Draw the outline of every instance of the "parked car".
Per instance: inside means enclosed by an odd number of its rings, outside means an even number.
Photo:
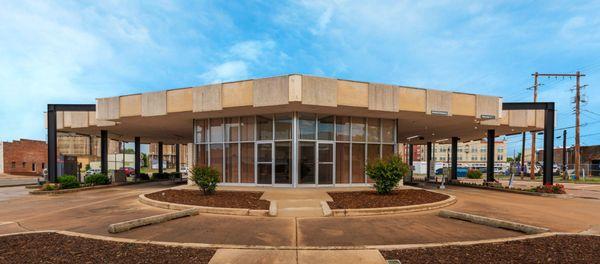
[[[122,171],[126,176],[130,176],[135,174],[135,169],[131,167],[122,167],[117,171]]]
[[[85,172],[85,176],[89,176],[94,174],[98,174],[102,172],[101,171],[100,169],[90,169]]]

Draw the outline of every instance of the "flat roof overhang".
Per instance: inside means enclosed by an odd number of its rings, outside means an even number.
[[[361,82],[294,74],[283,76],[153,92],[97,99],[96,112],[57,111],[57,131],[99,136],[101,130],[107,130],[112,140],[131,141],[140,136],[142,143],[162,142],[168,144],[193,142],[193,119],[227,117],[292,112],[307,112],[348,116],[387,118],[399,120],[398,141],[402,143],[422,144],[430,142],[450,143],[450,137],[459,137],[461,141],[477,140],[485,137],[488,129],[494,129],[497,136],[542,130],[544,125],[544,110],[502,110],[502,99],[498,97],[383,84]]]

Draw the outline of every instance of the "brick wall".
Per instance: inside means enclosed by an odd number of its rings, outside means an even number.
[[[3,142],[3,161],[4,173],[19,175],[42,175],[43,168],[47,168],[47,145],[44,141],[21,139],[21,140],[10,142]]]

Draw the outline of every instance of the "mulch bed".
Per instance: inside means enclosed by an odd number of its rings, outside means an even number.
[[[158,263],[208,263],[214,254],[216,250],[163,246],[157,245],[116,242],[68,236],[54,233],[35,233],[0,237],[0,263]]]
[[[410,189],[406,190],[396,190],[387,195],[380,195],[373,191],[336,192],[327,192],[333,198],[333,202],[328,202],[331,209],[346,209],[371,208],[392,207],[414,205],[430,203],[441,201],[446,199],[449,197],[443,194],[422,190],[417,190]]]
[[[238,208],[251,209],[259,209],[268,210],[271,202],[264,200],[259,200],[263,193],[261,192],[229,191],[217,191],[211,195],[204,195],[200,190],[165,190],[145,195],[151,199],[166,202],[193,205],[213,207]]]
[[[460,246],[447,246],[421,249],[381,250],[381,252],[386,259],[396,259],[400,260],[402,264],[415,263],[484,263],[488,264],[493,263],[600,263],[600,237],[596,236],[583,236],[561,235],[556,236],[523,240],[498,243],[494,243]]]

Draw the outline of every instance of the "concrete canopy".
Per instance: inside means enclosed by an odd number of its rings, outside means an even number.
[[[383,84],[370,83],[293,74],[284,76],[233,82],[97,99],[96,112],[57,112],[57,127],[59,131],[70,132],[88,135],[100,135],[100,130],[108,130],[110,139],[132,141],[139,136],[144,144],[161,141],[167,144],[193,142],[193,120],[203,118],[254,115],[297,111],[350,116],[389,118],[398,120],[398,142],[420,144],[428,142],[450,143],[450,137],[459,137],[461,141],[466,141],[484,138],[488,129],[494,129],[496,136],[541,130],[544,124],[543,110],[503,110],[501,97],[461,93]]]

